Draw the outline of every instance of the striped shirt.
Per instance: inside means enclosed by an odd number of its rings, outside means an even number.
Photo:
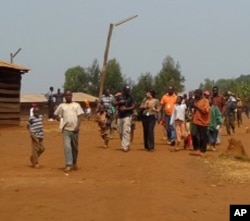
[[[43,138],[44,136],[43,123],[43,119],[42,115],[37,116],[39,117],[33,116],[31,116],[28,121],[29,129],[31,133],[35,136],[39,138]]]
[[[111,108],[112,104],[114,100],[114,96],[112,95],[107,95],[109,96],[103,95],[102,96],[100,99],[100,104],[106,107],[107,108]]]

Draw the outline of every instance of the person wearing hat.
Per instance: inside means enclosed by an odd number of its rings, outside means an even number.
[[[235,117],[236,103],[237,103],[236,100],[230,91],[229,91],[225,94],[225,98],[226,102],[225,107],[223,113],[224,119],[225,117],[225,122],[226,130],[228,135],[231,135],[232,131],[234,134],[235,130]]]
[[[240,97],[237,97],[236,99],[237,101],[236,106],[237,111],[236,113],[236,117],[238,126],[239,128],[242,124],[243,123],[242,118],[243,107],[243,103]]]
[[[130,147],[131,139],[131,127],[133,111],[135,108],[135,103],[133,98],[130,94],[130,87],[126,85],[126,86],[123,87],[122,93],[120,96],[116,97],[115,101],[113,103],[115,107],[116,105],[117,111],[117,126],[118,132],[120,136],[121,142],[121,149],[125,152],[129,151]]]
[[[206,92],[205,90],[203,94],[205,98],[209,99],[210,95],[210,93],[207,89]]]

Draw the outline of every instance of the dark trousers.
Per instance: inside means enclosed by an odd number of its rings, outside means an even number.
[[[192,132],[193,146],[194,150],[200,150],[202,152],[206,152],[208,139],[207,138],[207,126],[202,126],[194,124],[193,125],[193,134]]]
[[[148,150],[154,149],[154,130],[156,119],[154,115],[149,115],[151,116],[143,116],[142,119],[143,132],[144,144],[144,148]]]
[[[48,117],[49,119],[53,119],[54,117],[54,105],[53,101],[48,101]]]

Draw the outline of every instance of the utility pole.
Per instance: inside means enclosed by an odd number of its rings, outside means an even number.
[[[114,27],[114,26],[118,26],[133,19],[137,17],[139,15],[134,15],[122,20],[115,23],[111,23],[109,26],[109,29],[107,37],[106,45],[104,55],[103,66],[101,72],[100,78],[100,82],[99,99],[102,96],[104,84],[107,70],[107,66],[108,56],[110,46],[111,38]]]
[[[13,63],[13,58],[20,52],[22,48],[19,48],[14,54],[10,53],[10,63]]]

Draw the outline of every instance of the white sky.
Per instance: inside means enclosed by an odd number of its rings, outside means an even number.
[[[164,58],[168,55],[181,64],[181,70],[186,79],[185,85],[187,90],[197,88],[202,81],[206,78],[213,80],[238,77],[242,74],[250,74],[250,0],[244,0],[144,0],[45,0],[41,1],[31,0],[1,0],[0,15],[0,60],[10,61],[10,53],[15,53],[19,48],[23,48],[14,59],[14,63],[20,64],[28,67],[32,70],[23,76],[22,83],[22,93],[46,93],[51,85],[59,89],[63,84],[65,71],[69,68],[79,65],[83,67],[89,67],[95,58],[102,67],[104,51],[109,25],[133,15],[138,14],[137,18],[114,28],[109,55],[109,59],[116,58],[121,66],[123,74],[136,80],[141,73],[149,72],[154,76],[160,71]]]

